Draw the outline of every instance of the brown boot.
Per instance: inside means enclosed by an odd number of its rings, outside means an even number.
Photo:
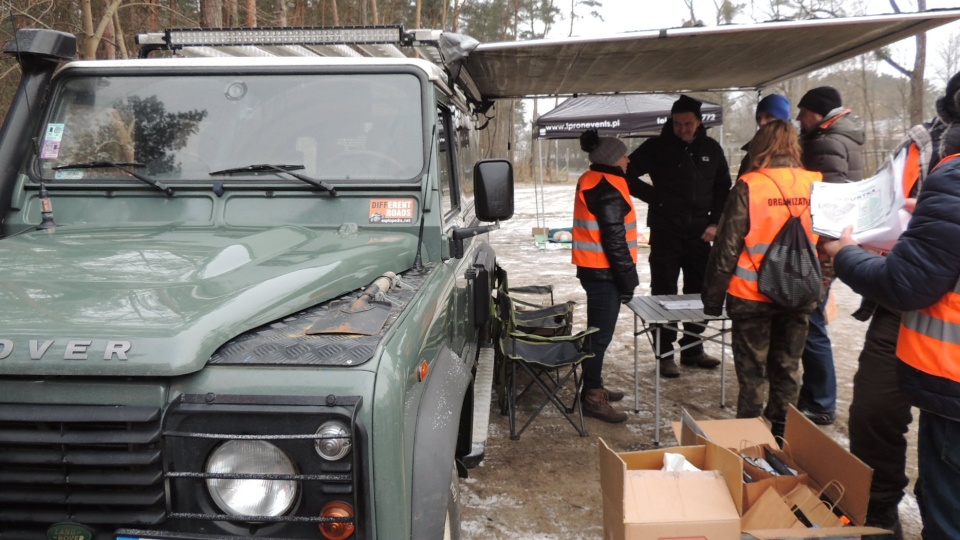
[[[623,400],[626,394],[623,391],[613,390],[607,388],[603,388],[607,395],[607,400],[610,402],[617,402]]]
[[[680,370],[672,357],[660,360],[659,361],[660,376],[663,378],[675,378],[680,377]]]
[[[584,415],[596,418],[602,421],[610,423],[619,423],[624,422],[627,418],[627,414],[623,412],[615,410],[610,406],[606,391],[602,388],[584,390],[585,397],[582,406]]]
[[[622,391],[614,390],[603,388],[607,395],[607,400],[610,402],[615,402],[623,400],[626,394]],[[582,392],[580,397],[581,401],[585,400],[586,392]]]

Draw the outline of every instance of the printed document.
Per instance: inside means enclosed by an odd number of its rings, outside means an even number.
[[[811,199],[812,229],[818,234],[838,239],[844,228],[853,224],[853,238],[860,244],[880,250],[889,250],[906,227],[911,214],[903,209],[905,198],[902,186],[902,174],[907,152],[903,151],[896,156],[875,176],[858,182],[842,183],[819,182],[814,184]]]

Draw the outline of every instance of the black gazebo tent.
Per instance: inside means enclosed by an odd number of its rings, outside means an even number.
[[[670,114],[671,107],[680,94],[618,94],[614,95],[593,95],[568,98],[536,121],[535,136],[538,140],[538,158],[539,185],[535,184],[537,203],[536,227],[534,236],[539,247],[545,247],[548,239],[541,234],[548,229],[542,218],[544,214],[543,187],[543,167],[541,146],[543,139],[576,139],[584,130],[597,129],[601,136],[638,137],[650,137],[659,135]],[[722,107],[718,104],[703,100],[701,111],[704,127],[721,126],[720,139],[722,143]],[[537,231],[542,232],[538,239]]]
[[[535,132],[537,138],[555,139],[576,138],[586,129],[597,129],[600,135],[614,135],[624,137],[654,136],[659,134],[663,125],[669,117],[672,104],[680,94],[618,94],[616,95],[595,95],[569,98],[539,118]],[[703,101],[702,112],[704,127],[722,126],[722,108],[719,104]]]

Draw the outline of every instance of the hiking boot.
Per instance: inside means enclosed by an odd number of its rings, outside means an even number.
[[[890,531],[892,533],[876,535],[866,535],[862,537],[865,540],[902,540],[904,538],[897,505],[880,505],[870,504],[868,506],[867,513],[864,525],[874,527],[882,528]]]
[[[832,425],[835,421],[835,413],[831,412],[817,412],[806,409],[800,409],[800,412],[816,425],[823,426]]]
[[[607,395],[607,400],[610,402],[615,402],[620,401],[625,398],[625,393],[621,391],[606,389],[608,388],[603,388]],[[580,398],[582,402],[585,398],[586,392],[582,392]]]
[[[626,394],[623,391],[613,390],[607,388],[603,388],[607,395],[607,400],[610,402],[617,402],[623,400]]]
[[[676,378],[680,376],[680,371],[677,365],[672,358],[668,358],[659,361],[660,376],[664,378]]]
[[[582,406],[582,411],[585,416],[589,416],[608,423],[620,423],[626,421],[627,417],[627,413],[616,410],[610,406],[606,391],[602,388],[584,390],[584,398]]]
[[[722,364],[720,360],[701,351],[698,353],[687,355],[681,353],[680,364],[689,367],[696,367],[706,369],[713,369]]]

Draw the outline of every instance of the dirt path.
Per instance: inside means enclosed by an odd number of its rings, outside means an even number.
[[[635,451],[654,447],[653,357],[649,344],[640,342],[640,414],[632,414],[633,362],[633,322],[630,311],[623,307],[614,340],[607,352],[604,371],[605,384],[629,393],[621,408],[631,412],[625,425],[608,425],[591,418],[585,419],[589,436],[581,439],[560,414],[546,408],[517,442],[509,439],[508,419],[493,406],[485,461],[461,482],[463,507],[462,528],[466,540],[565,540],[602,538],[602,498],[597,460],[597,437],[601,437],[616,451]],[[516,188],[516,215],[490,236],[500,263],[510,273],[511,286],[553,283],[557,301],[577,300],[575,328],[585,327],[585,296],[576,279],[568,250],[537,250],[530,232],[537,223],[537,205],[533,185]],[[679,418],[683,406],[696,418],[711,419],[735,418],[737,386],[729,349],[726,366],[726,408],[720,408],[720,370],[711,371],[683,368],[682,377],[661,383],[661,420],[664,426]],[[848,446],[847,421],[853,378],[866,326],[849,315],[859,304],[859,297],[838,281],[836,289],[840,315],[829,327],[835,354],[839,398],[837,423],[824,429],[843,447]],[[547,185],[541,214],[547,227],[569,227],[572,221],[573,184]],[[907,494],[900,508],[906,539],[919,538],[919,514],[912,494]],[[639,266],[641,287],[636,294],[648,294],[649,272],[643,250]],[[916,478],[915,433],[911,432],[909,478]],[[662,445],[675,445],[672,432],[666,426],[660,433]],[[720,357],[719,345],[707,345],[707,351]],[[646,208],[639,203],[638,212]]]

